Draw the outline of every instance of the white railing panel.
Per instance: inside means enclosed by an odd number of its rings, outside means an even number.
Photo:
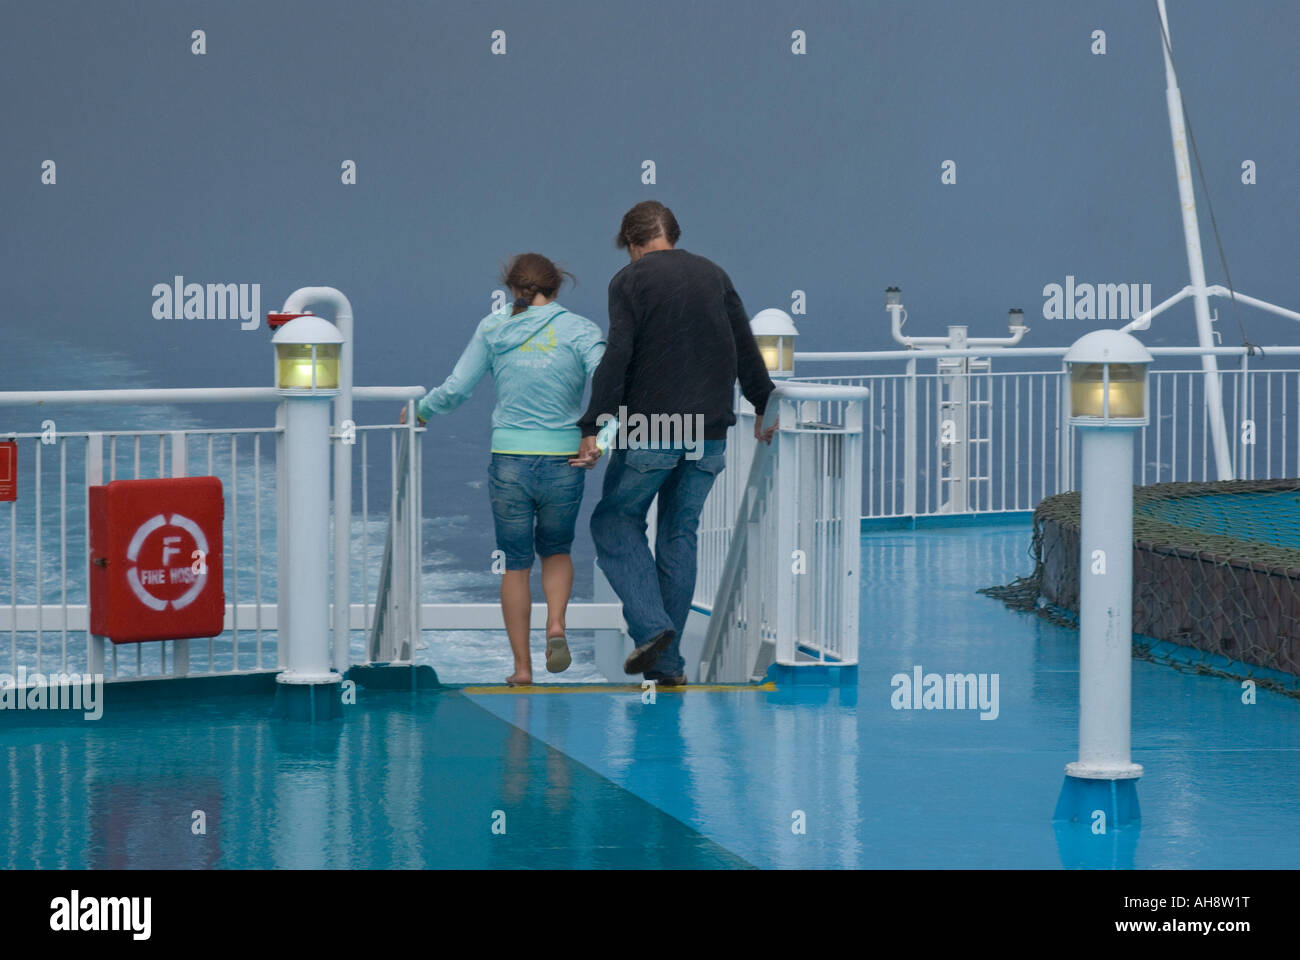
[[[968,436],[945,435],[943,375],[935,369],[935,357],[917,353],[914,373],[801,376],[794,382],[866,386],[872,391],[864,412],[862,517],[901,518],[963,512],[975,514],[1031,511],[1046,497],[1077,487],[1075,432],[1068,427],[1068,382],[1062,370],[996,370],[971,374],[963,395],[975,404],[967,419]],[[1261,479],[1300,475],[1300,450],[1291,450],[1300,416],[1300,370],[1259,367],[1260,360],[1240,357],[1240,369],[1220,369],[1219,377],[1230,434],[1234,472],[1239,479]],[[1140,454],[1135,460],[1134,483],[1213,480],[1213,449],[1205,407],[1204,375],[1200,369],[1153,369],[1150,374],[1150,424],[1139,432]],[[958,497],[951,479],[944,479],[945,464],[955,462],[967,465],[959,480],[967,489]],[[1153,351],[1178,363],[1195,357],[1195,351],[1158,347]],[[953,458],[949,448],[953,442],[969,445],[964,456]],[[917,409],[907,409],[913,397]],[[893,436],[901,427],[905,437]]]
[[[771,402],[781,425],[773,441],[753,454],[738,497],[728,549],[719,574],[701,660],[700,681],[743,682],[761,677],[771,663],[795,667],[812,663],[850,665],[857,662],[858,548],[858,505],[862,496],[862,436],[866,391],[836,386],[782,383]],[[744,411],[736,428],[752,436],[753,414]],[[716,580],[712,569],[696,583],[700,590]],[[721,510],[731,493],[719,490],[714,510]]]

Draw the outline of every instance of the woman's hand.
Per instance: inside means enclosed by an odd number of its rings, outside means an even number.
[[[407,424],[407,407],[403,404],[399,418],[399,423],[403,425]],[[424,426],[427,422],[424,418],[420,417],[417,412],[417,421],[420,426]]]

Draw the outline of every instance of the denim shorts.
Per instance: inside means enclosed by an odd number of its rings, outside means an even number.
[[[583,493],[587,470],[569,465],[570,456],[525,455],[492,453],[489,470],[489,487],[495,527],[497,549],[504,553],[506,570],[531,569],[534,553],[543,557],[570,552]]]

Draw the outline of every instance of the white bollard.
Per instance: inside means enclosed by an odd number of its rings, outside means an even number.
[[[1079,760],[1068,764],[1053,820],[1063,825],[1085,824],[1091,837],[1104,836],[1112,830],[1141,823],[1136,784],[1144,769],[1131,761],[1132,598],[1133,572],[1133,450],[1136,431],[1149,422],[1147,373],[1152,358],[1143,345],[1129,334],[1111,329],[1089,333],[1074,343],[1064,358],[1070,381],[1070,423],[1080,430],[1081,451],[1079,639],[1080,643]]]
[[[1090,779],[1127,779],[1141,777],[1143,767],[1131,762],[1132,554],[1132,509],[1133,428],[1109,427],[1081,427],[1082,484],[1081,495],[1080,677],[1079,760],[1066,766],[1068,776]]]
[[[281,544],[287,555],[280,558],[280,568],[290,574],[280,585],[280,607],[287,619],[279,634],[286,649],[283,656],[284,669],[277,677],[277,703],[279,715],[299,719],[331,719],[341,716],[340,673],[332,671],[332,637],[329,619],[330,401],[339,394],[338,355],[343,338],[333,325],[316,316],[301,316],[287,322],[272,338],[277,350],[276,385],[283,399],[283,466],[281,476],[286,485],[285,511],[279,519],[287,528]]]

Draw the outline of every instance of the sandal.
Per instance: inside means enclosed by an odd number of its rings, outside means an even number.
[[[563,672],[571,665],[571,655],[567,645],[566,637],[562,634],[547,639],[546,656],[546,668],[549,672],[556,673]]]

